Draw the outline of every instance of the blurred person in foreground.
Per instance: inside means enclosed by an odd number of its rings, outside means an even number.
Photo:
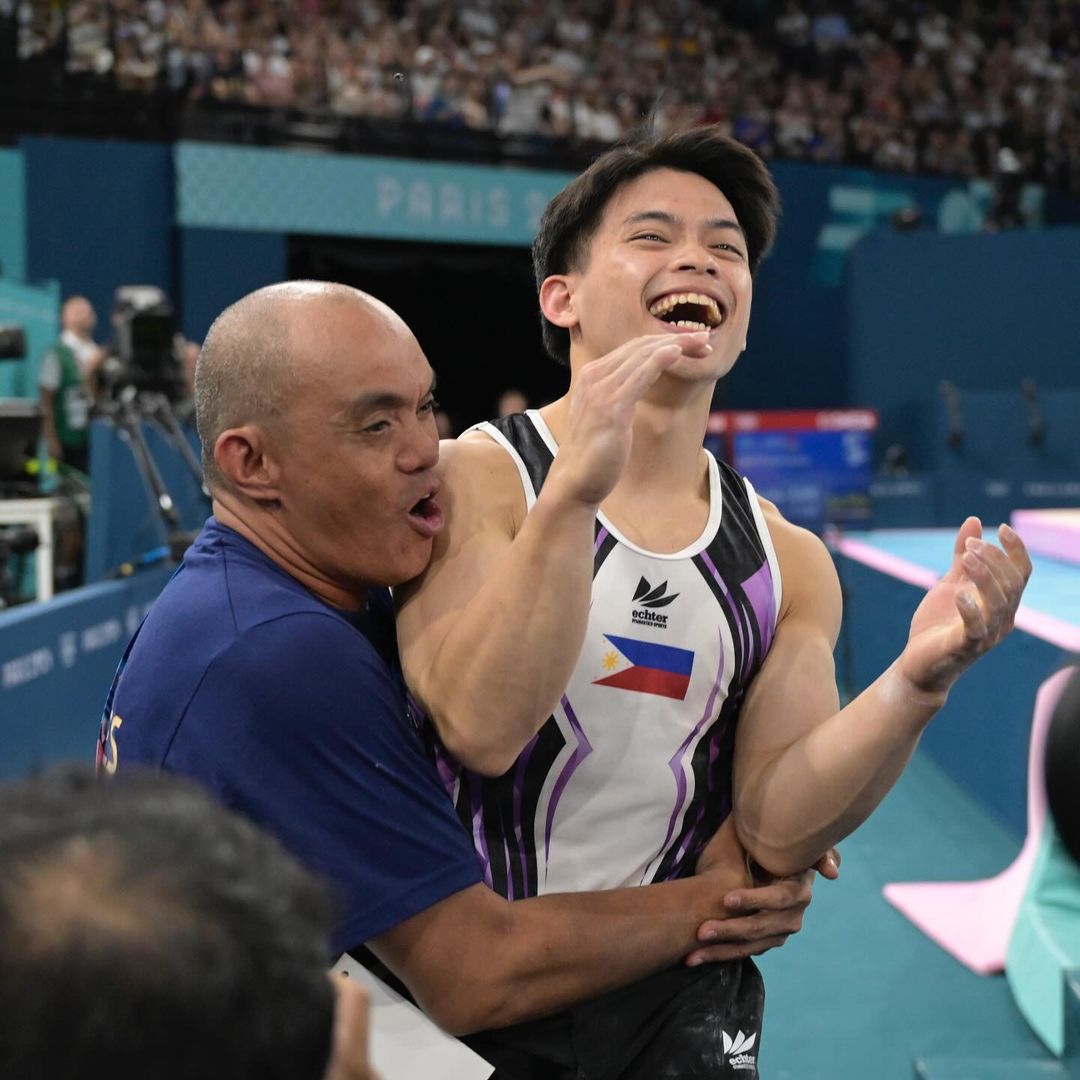
[[[422,744],[398,665],[390,587],[417,576],[426,565],[442,526],[433,373],[413,334],[392,310],[368,295],[341,285],[295,281],[259,290],[226,310],[210,328],[195,373],[197,418],[214,512],[126,651],[107,703],[99,744],[100,768],[121,776],[131,763],[198,777],[226,804],[248,815],[339,888],[343,908],[330,940],[332,955],[366,945],[438,1023],[455,1034],[514,1024],[614,990],[692,957],[697,963],[748,955],[780,943],[799,926],[810,888],[802,879],[751,890],[742,851],[726,847],[702,874],[648,888],[555,894],[512,902],[486,885],[475,851]],[[499,1071],[500,1080],[532,1076],[511,1062]],[[590,1005],[601,1019],[611,1012],[602,996]],[[705,946],[697,937],[706,922],[713,926]]]
[[[512,897],[667,882],[707,867],[718,850],[744,849],[764,880],[805,872],[868,817],[899,776],[925,728],[962,672],[1009,632],[1031,566],[1021,540],[1005,525],[999,532],[1004,550],[982,540],[980,522],[970,517],[958,532],[951,569],[919,606],[901,656],[872,686],[841,710],[832,659],[842,613],[838,577],[823,542],[791,524],[737,472],[702,448],[715,387],[747,346],[753,273],[775,236],[779,199],[768,170],[751,150],[712,128],[642,138],[604,154],[547,205],[533,248],[545,347],[571,370],[568,394],[540,410],[502,418],[445,445],[441,470],[446,521],[423,577],[395,594],[405,679],[429,718],[439,770],[495,890]],[[746,957],[715,968],[663,972],[625,996],[599,1043],[580,1034],[594,1027],[577,1008],[546,1024],[492,1034],[486,1055],[536,1054],[538,1078],[553,1061],[600,1080],[630,1075],[755,1077],[765,990],[755,964]]]
[[[331,908],[326,891],[274,839],[220,806],[193,784],[136,770],[116,782],[104,783],[89,768],[72,767],[0,787],[0,1074],[9,1080],[35,1080],[39,1077],[181,1080],[375,1080],[367,1065],[367,1000],[362,988],[327,976],[326,955]]]

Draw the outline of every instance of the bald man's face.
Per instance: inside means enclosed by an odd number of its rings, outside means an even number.
[[[271,451],[281,466],[280,519],[300,554],[319,576],[352,592],[369,586],[398,584],[419,574],[430,560],[433,538],[442,526],[433,471],[438,459],[438,439],[434,416],[433,373],[416,340],[402,324],[356,304],[323,300],[304,303],[301,317],[290,320],[290,352],[301,366],[299,384],[280,427],[269,435]]]
[[[62,323],[64,328],[80,335],[89,336],[93,331],[96,325],[96,314],[91,304],[85,298],[73,298],[65,304],[62,314]]]

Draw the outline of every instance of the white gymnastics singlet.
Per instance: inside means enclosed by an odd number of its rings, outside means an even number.
[[[772,643],[782,590],[775,553],[753,488],[729,466],[710,457],[710,515],[700,538],[671,556],[647,552],[624,538],[600,512],[596,523],[592,600],[582,654],[555,712],[501,778],[489,779],[462,769],[426,729],[441,776],[473,841],[491,888],[511,899],[551,892],[602,889],[666,880],[685,874],[731,809],[731,769],[735,730],[742,698]],[[540,413],[532,411],[477,426],[506,449],[518,468],[530,510],[558,448]]]

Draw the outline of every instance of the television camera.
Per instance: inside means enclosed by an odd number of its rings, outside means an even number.
[[[154,285],[128,285],[117,288],[114,297],[112,320],[114,335],[99,375],[99,397],[103,402],[114,401],[130,388],[140,394],[159,394],[174,406],[187,397],[183,366],[183,338],[179,333],[174,309],[164,292]]]
[[[96,414],[112,424],[132,452],[152,506],[164,526],[171,558],[177,559],[193,538],[191,533],[182,531],[177,509],[142,433],[142,422],[152,423],[186,464],[208,499],[200,463],[178,419],[177,408],[188,397],[184,370],[184,350],[187,344],[179,332],[174,308],[163,291],[151,285],[125,285],[115,291],[112,318],[114,337],[101,368]]]

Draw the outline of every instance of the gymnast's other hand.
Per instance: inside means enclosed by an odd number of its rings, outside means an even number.
[[[897,671],[916,692],[943,701],[952,685],[973,662],[1006,637],[1013,628],[1015,615],[1033,566],[1021,538],[1006,524],[999,527],[1000,548],[982,539],[982,527],[978,518],[969,517],[959,529],[949,570],[922,600],[912,620],[908,642],[897,662]]]

